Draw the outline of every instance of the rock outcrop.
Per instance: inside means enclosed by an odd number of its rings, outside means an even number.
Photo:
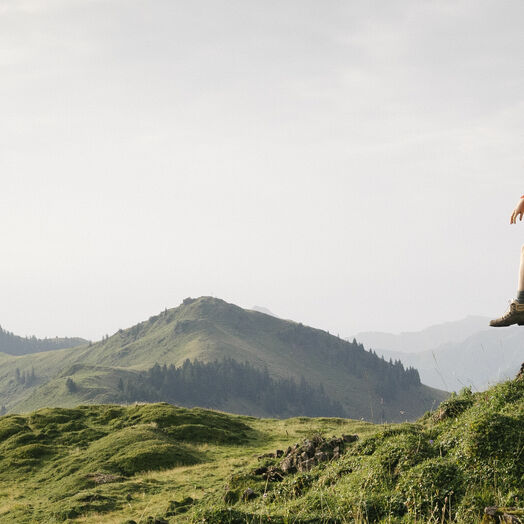
[[[524,381],[524,363],[522,363],[519,373],[517,375],[515,380],[518,381]]]
[[[263,454],[258,459],[271,458],[283,458],[278,466],[273,465],[260,467],[254,470],[254,475],[260,475],[265,479],[269,481],[281,481],[285,475],[300,472],[304,472],[308,471],[318,464],[339,458],[346,449],[346,445],[359,439],[357,435],[342,435],[342,437],[334,437],[327,439],[319,435],[317,435],[309,439],[304,440],[301,444],[297,443],[293,446],[288,447],[286,451],[278,450],[274,453]]]
[[[484,511],[484,516],[482,522],[484,524],[496,523],[498,524],[502,523],[509,524],[524,524],[524,509],[504,507],[486,507]]]

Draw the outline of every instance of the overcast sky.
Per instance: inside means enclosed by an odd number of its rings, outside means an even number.
[[[409,331],[472,314],[499,316],[516,290],[520,248],[524,241],[524,223],[509,227],[509,215],[524,190],[524,5],[523,1],[213,0],[0,0],[0,325],[18,334],[81,336],[96,339],[149,317],[189,296],[213,295],[243,306],[262,305],[281,315],[346,336],[364,330]]]

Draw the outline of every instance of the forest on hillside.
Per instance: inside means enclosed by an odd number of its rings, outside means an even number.
[[[81,345],[88,341],[80,338],[49,338],[39,339],[34,336],[30,337],[22,337],[14,334],[0,327],[0,352],[12,355],[22,355],[44,351],[74,347]]]
[[[303,354],[317,352],[321,347],[323,359],[334,367],[342,369],[354,377],[372,379],[377,392],[380,396],[394,399],[399,391],[409,389],[414,386],[420,386],[421,382],[418,370],[412,367],[405,367],[399,359],[386,361],[383,357],[379,357],[374,350],[365,351],[364,346],[354,339],[350,342],[334,336],[324,331],[313,329],[300,323],[291,325],[287,330],[278,333],[278,337],[284,342]]]
[[[241,363],[229,358],[223,360],[206,363],[196,360],[192,362],[188,359],[179,367],[156,364],[149,369],[128,380],[120,380],[118,386],[122,401],[129,402],[143,401],[148,402],[164,401],[187,407],[197,406],[218,409],[224,408],[229,401],[233,400],[253,406],[257,406],[264,412],[273,417],[304,416],[316,417],[321,416],[344,417],[346,413],[341,403],[332,399],[326,394],[322,385],[314,386],[310,384],[303,378],[297,382],[291,378],[279,379],[272,378],[266,368],[262,370],[256,368],[247,362]]]

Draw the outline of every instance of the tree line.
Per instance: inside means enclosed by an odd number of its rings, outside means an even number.
[[[56,349],[68,348],[78,346],[87,342],[79,338],[49,338],[39,339],[34,336],[30,337],[22,337],[15,335],[11,332],[7,331],[0,327],[0,352],[15,355],[21,355]]]
[[[313,353],[321,357],[323,361],[357,378],[369,380],[375,387],[377,393],[384,397],[394,398],[399,390],[421,385],[419,371],[412,367],[405,368],[400,360],[392,361],[386,361],[372,350],[366,351],[363,345],[354,340],[351,342],[332,335],[327,332],[311,328],[298,323],[277,334],[283,342],[292,347],[296,352],[296,358],[307,358]]]
[[[36,377],[35,373],[34,368],[31,368],[31,371],[23,371],[21,372],[19,368],[16,368],[14,374],[16,384],[22,385],[26,387],[36,384]]]
[[[315,417],[322,416],[345,417],[346,413],[341,403],[332,399],[326,394],[322,385],[311,385],[302,377],[300,381],[289,378],[276,379],[270,376],[267,368],[261,369],[256,368],[247,362],[241,363],[229,358],[206,363],[196,360],[192,362],[188,359],[179,367],[156,364],[146,371],[139,373],[133,378],[119,380],[118,387],[122,400],[128,402],[142,401],[149,402],[164,401],[188,407],[197,406],[218,409],[225,409],[229,401],[234,401],[238,410],[242,412],[242,405],[246,405],[246,409],[252,412],[253,406],[258,407],[265,415],[276,417],[305,416]]]

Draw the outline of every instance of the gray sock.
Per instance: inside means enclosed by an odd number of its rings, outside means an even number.
[[[517,299],[516,299],[520,304],[524,303],[524,290],[519,290],[521,291],[518,291]]]

